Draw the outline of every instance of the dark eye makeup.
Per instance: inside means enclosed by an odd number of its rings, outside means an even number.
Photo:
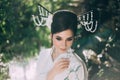
[[[73,37],[70,37],[65,40],[69,41],[72,41],[73,39]],[[63,39],[62,38],[58,36],[55,38],[59,41]]]
[[[60,41],[61,39],[62,41],[61,37],[56,37],[56,39]]]
[[[74,39],[72,38],[68,38],[67,41],[72,41]]]

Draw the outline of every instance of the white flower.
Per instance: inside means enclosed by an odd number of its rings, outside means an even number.
[[[91,59],[91,56],[96,56],[96,54],[93,50],[89,49],[91,50],[83,50],[83,54],[86,58]]]

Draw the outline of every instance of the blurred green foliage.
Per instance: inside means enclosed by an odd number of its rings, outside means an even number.
[[[77,32],[83,36],[79,38],[78,38],[76,43],[72,46],[78,50],[76,51],[79,55],[80,56],[84,56],[81,54],[84,49],[90,49],[94,50],[97,54],[99,54],[104,50],[107,48],[107,50],[106,52],[112,57],[118,61],[120,61],[119,55],[120,56],[119,52],[120,48],[120,22],[120,0],[1,0],[0,3],[0,54],[2,54],[3,55],[1,59],[1,61],[5,62],[10,61],[14,57],[21,56],[25,58],[32,56],[35,56],[39,51],[41,46],[48,47],[50,47],[50,41],[49,37],[50,31],[46,26],[40,26],[42,27],[35,26],[32,20],[32,14],[37,14],[38,10],[37,4],[41,4],[50,11],[53,12],[57,11],[55,10],[65,9],[72,10],[79,14],[92,10],[93,10],[98,14],[96,18],[99,22],[99,26],[97,31],[94,33],[90,33],[84,30],[84,28],[83,28]],[[97,38],[96,40],[95,36],[99,36],[102,40],[103,38],[103,42],[100,42]],[[103,57],[101,61],[105,61],[107,57]],[[109,38],[111,35],[112,40],[113,41],[109,42]],[[77,46],[79,43],[81,48],[77,49]],[[108,45],[109,43],[110,47],[106,46],[107,43]],[[2,77],[0,77],[1,80],[3,80]],[[93,63],[90,64],[93,65]],[[95,67],[97,66],[95,65],[94,65]]]
[[[65,0],[67,1],[61,0],[54,0],[56,1],[50,0],[0,0],[0,55],[2,55],[2,57],[0,57],[0,80],[7,80],[8,76],[7,70],[8,68],[7,66],[3,66],[6,64],[3,62],[8,62],[14,58],[14,57],[19,59],[19,56],[24,59],[24,58],[28,58],[37,55],[39,52],[41,47],[49,47],[51,46],[49,37],[50,33],[50,30],[46,27],[48,26],[43,26],[39,27],[34,25],[34,23],[32,19],[32,14],[37,14],[38,12],[38,4],[42,4],[45,7],[50,11],[53,12],[58,9],[62,7],[64,4],[64,7],[67,6],[66,3],[72,1],[70,0]],[[3,69],[7,69],[5,70],[3,72]]]
[[[11,0],[4,0],[0,1],[0,7],[1,5],[0,14],[1,12],[0,16],[1,20],[0,21],[0,54],[4,54],[4,61],[10,60],[11,59],[15,56],[22,55],[24,57],[30,56],[34,56],[38,51],[41,45],[46,47],[50,46],[49,42],[48,41],[48,36],[50,31],[49,31],[47,27],[39,27],[35,26],[32,20],[32,19],[31,15],[35,12],[37,12],[37,6],[36,6],[39,1],[39,0],[34,1],[32,0],[15,0],[17,1]],[[45,33],[47,34],[44,34]]]
[[[38,53],[39,50],[41,46],[48,47],[50,47],[50,42],[49,38],[50,30],[45,26],[40,26],[42,27],[35,26],[32,20],[32,14],[37,14],[38,12],[38,4],[41,4],[50,11],[53,12],[62,7],[67,6],[66,4],[67,4],[72,0],[65,0],[67,1],[60,0],[56,1],[58,0],[52,1],[54,0],[47,1],[49,0],[21,0],[15,0],[17,1],[11,0],[4,0],[0,1],[0,19],[1,17],[0,22],[0,54],[4,54],[4,61],[6,61],[11,60],[14,56],[18,56],[19,55],[25,57],[29,56],[33,56]]]

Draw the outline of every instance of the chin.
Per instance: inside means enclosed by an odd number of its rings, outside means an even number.
[[[61,53],[63,53],[67,52],[67,50],[60,50]]]

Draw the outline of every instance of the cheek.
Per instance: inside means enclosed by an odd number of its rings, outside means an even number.
[[[53,45],[57,47],[58,46],[60,45],[59,41],[58,41],[55,39],[53,39]]]
[[[71,41],[67,43],[69,47],[71,47],[73,43],[73,41]]]
[[[67,41],[67,48],[70,48],[72,46],[73,42],[73,40],[71,41]]]

